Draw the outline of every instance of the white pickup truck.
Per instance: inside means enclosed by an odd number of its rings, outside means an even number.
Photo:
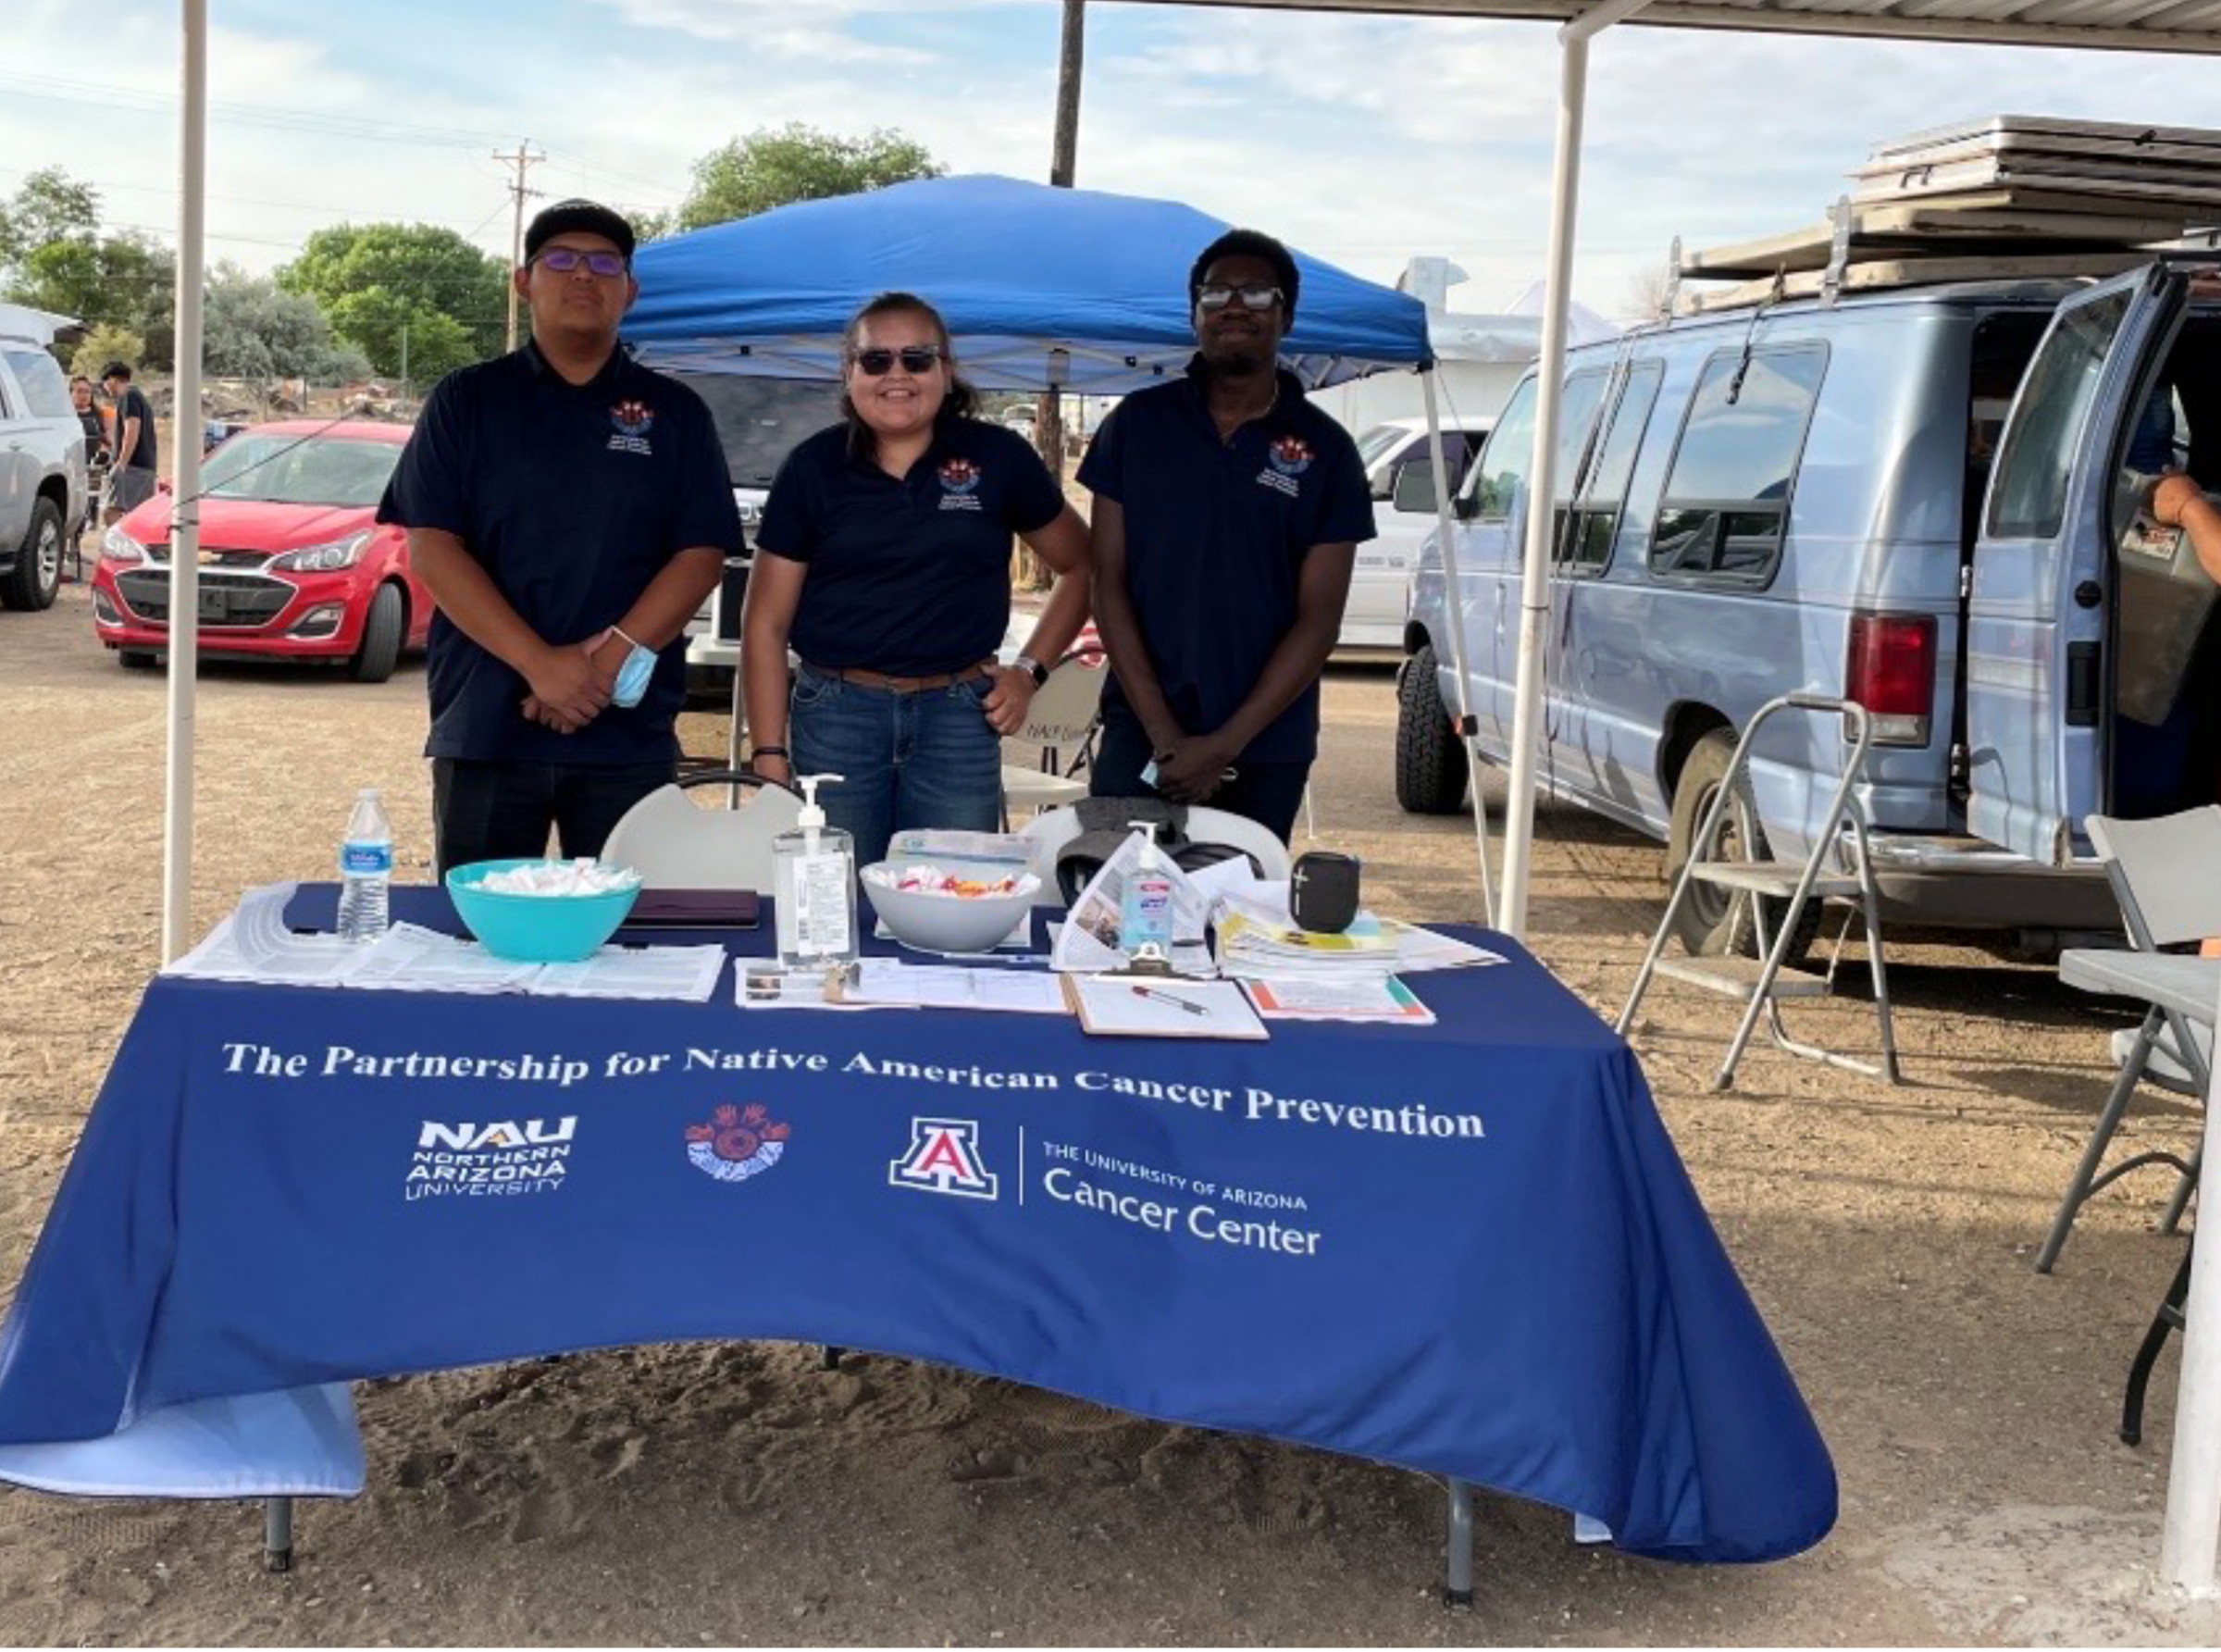
[[[701,395],[712,413],[725,451],[749,553],[752,555],[762,511],[772,479],[788,453],[805,437],[838,419],[838,387],[830,383],[728,375],[673,373]],[[726,578],[689,626],[688,675],[691,691],[723,694],[738,662],[742,602],[750,555],[728,558]]]
[[[1421,542],[1438,525],[1425,418],[1404,417],[1371,426],[1358,441],[1374,504],[1378,537],[1359,546],[1350,590],[1337,643],[1338,651],[1359,652],[1384,650],[1402,654],[1408,588]],[[1490,417],[1464,417],[1446,422],[1441,433],[1445,463],[1453,495],[1494,421]]]

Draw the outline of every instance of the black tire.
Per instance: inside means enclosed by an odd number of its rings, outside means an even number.
[[[43,611],[53,606],[58,593],[65,540],[60,509],[50,500],[43,497],[33,501],[30,522],[14,567],[6,577],[0,577],[0,604],[11,609]]]
[[[400,654],[405,620],[405,605],[400,588],[385,583],[375,592],[358,648],[348,663],[348,675],[356,682],[378,683],[391,677]]]
[[[118,650],[117,658],[120,667],[129,670],[151,670],[156,665],[157,655],[150,651],[129,649]]]
[[[1427,814],[1455,814],[1464,809],[1470,767],[1453,720],[1442,703],[1437,685],[1437,658],[1432,644],[1424,645],[1407,662],[1398,682],[1398,708],[1395,758],[1395,782],[1397,803],[1407,812]]]
[[[1675,785],[1665,869],[1669,891],[1691,855],[1694,835],[1725,776],[1736,744],[1732,731],[1720,727],[1703,736],[1690,752]],[[1694,883],[1675,919],[1674,935],[1692,956],[1756,955],[1756,927],[1748,905],[1725,889]],[[1742,795],[1728,812],[1713,856],[1718,859],[1764,858],[1768,848],[1750,796],[1747,774],[1737,789]],[[1810,950],[1825,911],[1822,901],[1808,899],[1783,960],[1794,964]],[[1787,901],[1768,901],[1767,909],[1769,935],[1786,910]]]

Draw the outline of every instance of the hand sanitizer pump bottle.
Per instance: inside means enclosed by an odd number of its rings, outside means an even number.
[[[843,968],[856,960],[859,947],[852,838],[847,831],[825,825],[825,814],[816,800],[816,787],[824,781],[840,782],[840,775],[797,776],[805,799],[796,827],[777,836],[774,842],[774,888],[777,952],[781,969],[790,972],[823,972]]]
[[[1145,834],[1135,866],[1124,881],[1121,902],[1120,948],[1129,965],[1160,969],[1169,967],[1173,934],[1173,886],[1164,870],[1155,840],[1156,823],[1145,822],[1136,828]]]

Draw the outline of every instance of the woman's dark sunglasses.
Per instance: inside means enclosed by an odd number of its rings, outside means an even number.
[[[899,360],[904,371],[914,375],[927,372],[942,358],[942,350],[937,344],[906,346],[898,351],[885,348],[870,348],[856,352],[853,357],[854,365],[868,377],[880,377],[889,372]]]
[[[534,260],[552,272],[565,274],[574,272],[582,262],[593,275],[602,278],[614,278],[625,273],[626,262],[622,255],[614,252],[586,251],[573,248],[551,247],[541,251]]]

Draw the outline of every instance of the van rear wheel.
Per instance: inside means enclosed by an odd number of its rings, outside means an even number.
[[[1431,643],[1419,649],[1407,663],[1398,680],[1395,777],[1396,800],[1405,812],[1453,815],[1464,807],[1470,766],[1458,732],[1443,704],[1438,689],[1437,657]]]
[[[1669,891],[1693,852],[1694,836],[1726,776],[1736,741],[1731,730],[1709,731],[1694,747],[1676,781],[1665,863],[1666,877]],[[1675,915],[1673,933],[1691,956],[1756,955],[1756,928],[1748,903],[1712,885],[1694,883]],[[1746,776],[1738,785],[1739,795],[1725,814],[1714,853],[1720,860],[1763,859],[1768,852],[1762,828],[1758,826]],[[1791,964],[1804,958],[1818,935],[1824,903],[1808,899],[1783,959]],[[1787,911],[1787,901],[1768,901],[1767,913],[1769,936]]]

